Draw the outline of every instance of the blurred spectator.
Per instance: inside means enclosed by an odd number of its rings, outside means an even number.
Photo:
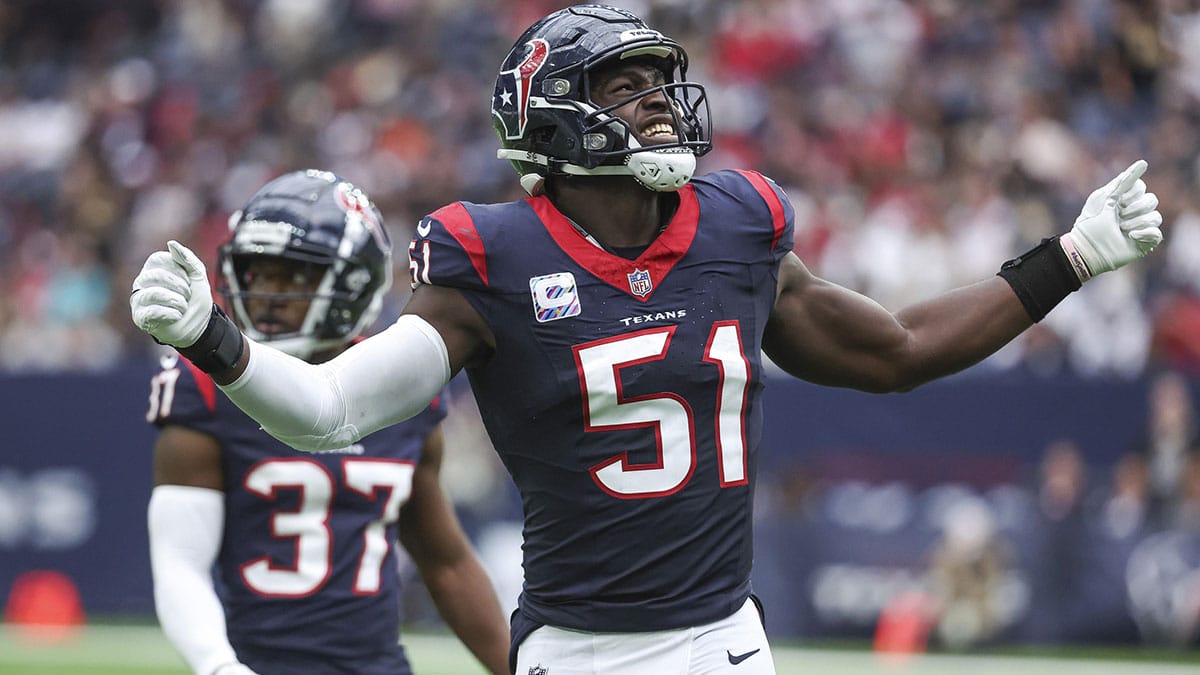
[[[1040,472],[1040,483],[1038,493],[1038,500],[1042,517],[1053,523],[1062,523],[1080,516],[1087,482],[1087,468],[1078,444],[1068,439],[1061,439],[1050,443],[1044,451]]]
[[[1169,525],[1174,528],[1196,534],[1200,534],[1200,453],[1194,452],[1189,453],[1179,479],[1177,506],[1173,511]],[[1200,586],[1196,590],[1200,594]],[[1196,581],[1200,585],[1200,578]],[[1196,619],[1200,623],[1200,616]]]
[[[1172,245],[1166,251],[1163,288],[1158,296],[1151,301],[1153,316],[1152,347],[1157,364],[1193,375],[1200,375],[1200,195],[1195,187],[1179,187],[1178,213],[1173,214],[1171,228]],[[1172,128],[1183,134],[1196,135],[1200,132],[1179,121]],[[1194,156],[1187,159],[1195,162]]]
[[[1151,519],[1149,475],[1144,456],[1134,451],[1122,456],[1112,468],[1111,479],[1107,490],[1101,489],[1096,511],[1089,514],[1087,544],[1089,549],[1084,561],[1087,567],[1076,571],[1082,590],[1080,601],[1085,605],[1087,623],[1076,637],[1093,642],[1132,642],[1138,630],[1128,597],[1117,590],[1127,586],[1127,572],[1130,558],[1141,542],[1158,531],[1159,525]]]
[[[1035,566],[1043,571],[1033,581],[1029,629],[1051,642],[1069,642],[1083,637],[1088,621],[1084,582],[1079,571],[1086,568],[1088,535],[1084,504],[1088,479],[1083,454],[1077,443],[1069,439],[1060,439],[1052,442],[1045,448],[1040,466],[1037,493],[1039,519],[1036,534],[1038,541],[1034,554]]]
[[[1145,456],[1139,453],[1128,453],[1121,458],[1113,469],[1111,491],[1104,503],[1101,521],[1104,533],[1109,537],[1116,540],[1125,540],[1142,532],[1147,525],[1150,518],[1151,498],[1149,471]]]
[[[938,609],[935,633],[943,645],[953,649],[966,649],[995,639],[1016,619],[1013,600],[1007,596],[1012,592],[1008,577],[1015,561],[1009,543],[997,529],[994,517],[983,500],[962,499],[946,515],[942,533],[933,552],[930,579]]]
[[[1130,556],[1126,573],[1127,595],[1131,613],[1143,640],[1148,643],[1184,648],[1195,644],[1200,635],[1200,533],[1168,530],[1152,534],[1141,541]]]
[[[1168,371],[1156,375],[1150,382],[1147,394],[1147,424],[1139,451],[1146,464],[1149,482],[1151,518],[1160,525],[1168,524],[1179,516],[1187,471],[1200,451],[1200,423],[1193,394],[1187,380],[1177,372]]]

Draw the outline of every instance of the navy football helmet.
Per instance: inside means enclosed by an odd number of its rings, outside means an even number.
[[[589,175],[631,175],[648,188],[658,191],[674,191],[686,184],[695,171],[696,157],[711,150],[711,126],[707,99],[703,86],[686,80],[688,57],[681,45],[647,26],[639,17],[625,10],[599,5],[578,5],[555,12],[534,23],[517,41],[500,68],[492,103],[493,122],[502,144],[497,157],[510,160],[521,176],[521,184],[532,194],[539,181],[552,174]],[[608,61],[647,56],[660,61],[667,82],[603,108],[591,101],[589,74]],[[678,141],[649,147],[640,145],[635,131],[611,112],[637,99],[661,92],[670,102]]]
[[[304,360],[321,351],[342,346],[356,337],[376,319],[392,279],[391,245],[379,211],[359,188],[329,172],[308,170],[289,173],[274,179],[257,191],[229,220],[232,238],[219,249],[220,280],[218,290],[225,298],[234,319],[249,338],[264,342]],[[267,334],[257,330],[245,307],[246,298],[298,299],[296,294],[251,293],[247,289],[249,263],[260,257],[275,257],[320,266],[320,281],[313,293],[300,296],[310,301],[302,326],[296,332]]]

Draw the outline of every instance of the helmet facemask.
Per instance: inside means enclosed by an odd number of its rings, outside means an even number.
[[[233,318],[247,336],[301,359],[309,359],[315,354],[340,348],[375,321],[382,305],[382,293],[366,298],[362,297],[362,289],[357,293],[346,287],[345,281],[338,280],[347,274],[347,262],[316,255],[308,256],[294,251],[279,255],[231,252],[232,246],[222,247],[219,263],[223,282],[219,289]],[[253,291],[250,277],[255,261],[282,260],[316,282],[310,290],[286,292]],[[251,306],[255,301],[308,302],[302,320],[294,331],[266,331],[259,328]],[[365,303],[366,309],[357,309]]]
[[[391,283],[391,247],[379,213],[359,189],[329,173],[317,171],[288,173],[265,186],[251,198],[244,209],[230,216],[231,239],[219,249],[220,282],[218,290],[225,299],[231,316],[251,339],[263,342],[304,360],[322,352],[343,348],[374,322],[382,306],[382,300]],[[254,261],[286,261],[313,282],[305,292],[263,292],[251,289],[248,274]],[[261,300],[308,300],[307,310],[297,330],[285,332],[260,330],[246,302]]]
[[[620,168],[619,172],[632,174],[639,183],[654,191],[674,191],[686,184],[694,174],[697,155],[706,152],[710,147],[708,140],[710,133],[706,97],[703,86],[685,81],[664,83],[639,92],[625,99],[603,107],[597,107],[589,95],[581,108],[593,108],[583,117],[582,141],[599,163],[588,175],[605,174],[613,168]],[[639,141],[637,132],[626,121],[615,115],[614,111],[639,100],[660,93],[670,104],[669,108],[677,141],[645,146]],[[585,86],[590,85],[589,78],[585,75]],[[564,173],[575,173],[568,168]]]

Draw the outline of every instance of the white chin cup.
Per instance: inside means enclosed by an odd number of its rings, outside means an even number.
[[[645,150],[629,154],[626,167],[639,183],[654,191],[669,192],[678,190],[690,181],[696,169],[696,158],[691,150],[680,148],[671,150],[651,151]]]
[[[544,178],[538,174],[534,173],[525,174],[520,177],[520,183],[524,190],[530,195],[536,197],[544,192]]]

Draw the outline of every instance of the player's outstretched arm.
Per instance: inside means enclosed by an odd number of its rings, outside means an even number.
[[[442,617],[473,654],[494,675],[508,675],[509,630],[491,581],[467,539],[449,501],[441,488],[439,475],[443,452],[442,430],[436,429],[427,436],[413,479],[413,490],[401,513],[399,528],[401,542],[412,558]]]
[[[215,379],[227,396],[270,434],[298,450],[317,451],[342,448],[372,432],[411,417],[425,408],[446,384],[451,376],[446,348],[438,331],[417,315],[405,315],[383,332],[364,340],[325,364],[313,365],[246,338],[213,302],[205,267],[191,250],[172,240],[168,250],[152,254],[134,281],[130,302],[134,323],[161,343],[169,344]]]
[[[1090,195],[1070,233],[1048,239],[1023,255],[1004,264],[997,276],[892,313],[862,295],[815,277],[793,254],[781,263],[779,293],[764,339],[764,349],[776,364],[797,377],[823,384],[880,392],[906,390],[977,363],[1016,337],[1092,276],[1119,268],[1147,254],[1162,240],[1161,215],[1156,211],[1158,200],[1141,179],[1147,165],[1141,159]]]

